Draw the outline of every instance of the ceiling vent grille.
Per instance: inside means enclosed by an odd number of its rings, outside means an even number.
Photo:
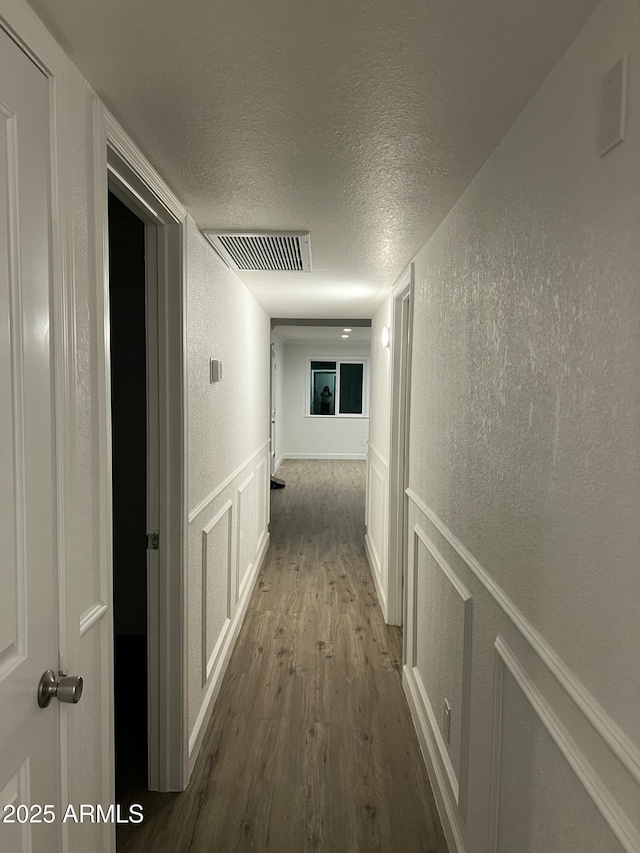
[[[309,232],[224,232],[208,230],[203,233],[229,267],[239,271],[260,271],[311,272],[310,237]]]

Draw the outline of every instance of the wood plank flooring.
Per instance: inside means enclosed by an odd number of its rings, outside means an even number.
[[[401,683],[401,632],[384,624],[364,552],[364,462],[289,460],[279,469],[287,488],[272,492],[271,544],[234,651],[187,791],[179,795],[144,792],[138,799],[146,809],[142,826],[124,826],[118,848],[126,853],[157,851],[212,853],[255,851],[279,853],[383,851],[387,853],[446,853],[447,849]]]

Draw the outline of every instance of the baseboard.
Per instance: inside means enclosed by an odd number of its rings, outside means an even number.
[[[447,781],[438,759],[438,750],[433,736],[430,730],[428,719],[423,707],[419,689],[412,671],[406,664],[403,668],[402,679],[403,686],[429,778],[433,790],[437,808],[449,849],[449,853],[466,853],[456,815],[456,808],[448,793]]]
[[[384,620],[387,622],[388,616],[387,599],[386,594],[381,585],[380,576],[381,578],[381,568],[373,545],[367,532],[365,535],[365,551],[370,568]]]
[[[233,619],[227,631],[227,635],[224,641],[224,647],[215,666],[205,697],[195,722],[194,728],[189,739],[189,776],[190,776],[201,747],[208,724],[234,647],[247,610],[249,601],[254,588],[257,577],[267,552],[271,535],[267,532],[263,537],[255,560],[245,584]]]
[[[282,457],[284,459],[325,459],[330,460],[349,459],[366,460],[367,456],[367,453],[359,454],[324,453],[284,453]]]

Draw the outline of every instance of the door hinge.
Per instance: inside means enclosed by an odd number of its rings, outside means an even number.
[[[159,550],[159,534],[156,530],[151,532],[147,533],[147,550]]]

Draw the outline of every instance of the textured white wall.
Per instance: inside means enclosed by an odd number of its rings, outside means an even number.
[[[464,842],[467,853],[486,850],[492,811],[492,719],[502,721],[494,782],[502,804],[495,812],[495,849],[562,852],[640,850],[640,655],[638,651],[640,614],[640,399],[637,388],[640,357],[640,65],[638,5],[634,0],[605,0],[459,201],[417,257],[411,414],[410,484],[416,496],[410,513],[409,594],[418,596],[417,622],[409,615],[409,645],[417,637],[417,656],[412,650],[404,681],[444,813],[448,810],[452,844]],[[625,53],[629,53],[629,108],[626,140],[602,159],[598,154],[601,78]],[[429,633],[429,605],[422,592],[437,577],[448,610],[435,637]],[[460,648],[471,643],[473,666],[450,687],[435,679],[442,660],[462,662]],[[452,576],[464,584],[472,595],[473,629],[460,616],[460,596],[445,592]],[[442,690],[454,692],[452,748],[444,742]],[[566,757],[573,755],[587,764],[586,778],[598,794],[592,798]],[[413,545],[416,523],[440,556],[434,561],[426,549]],[[375,408],[371,433],[382,448],[383,405]],[[469,713],[470,733],[466,760],[458,728]],[[498,633],[504,638],[517,661],[493,648]],[[505,686],[496,704],[493,691],[495,665]],[[373,382],[379,385],[385,367],[375,360]],[[556,734],[555,719],[570,740]]]
[[[415,351],[412,388],[411,485],[466,545],[610,711],[640,737],[638,641],[640,532],[640,466],[638,372],[640,361],[640,118],[638,111],[637,4],[632,0],[606,1],[416,261]],[[601,76],[627,51],[631,51],[628,138],[601,160],[597,148]]]
[[[252,453],[269,438],[270,334],[268,317],[238,278],[219,258],[202,236],[193,220],[189,217],[187,255],[188,314],[189,448],[189,492],[190,508],[195,505]],[[209,358],[221,359],[223,363],[223,380],[213,385],[209,381]]]
[[[370,355],[370,344],[344,341],[329,344],[325,341],[313,343],[286,342],[284,353],[284,457],[291,455],[307,456],[320,455],[328,457],[334,456],[366,456],[369,424],[369,418],[321,418],[305,417],[308,405],[307,358],[312,356],[337,357],[366,356]]]
[[[187,219],[187,301],[190,529],[189,534],[189,710],[190,754],[193,763],[233,642],[250,589],[249,580],[258,568],[258,554],[267,543],[269,424],[270,370],[270,319],[241,282],[204,239],[191,218]],[[212,385],[209,380],[209,358],[223,361],[223,380]]]

